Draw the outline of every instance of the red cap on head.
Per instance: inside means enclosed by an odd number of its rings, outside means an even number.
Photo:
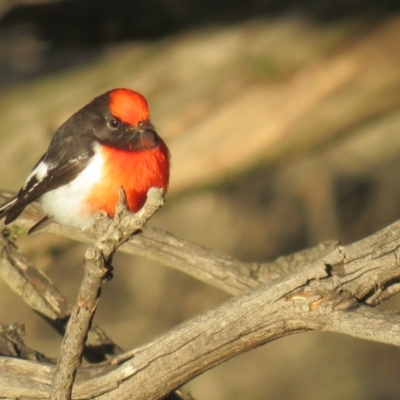
[[[110,92],[110,110],[113,116],[130,125],[135,125],[141,121],[149,120],[149,108],[146,100],[140,93],[127,89],[115,89]]]

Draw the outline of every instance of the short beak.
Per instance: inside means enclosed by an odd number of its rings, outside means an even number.
[[[154,132],[155,130],[155,129],[154,125],[151,124],[149,120],[143,120],[145,121],[141,121],[134,127],[136,130],[143,131],[150,131]]]

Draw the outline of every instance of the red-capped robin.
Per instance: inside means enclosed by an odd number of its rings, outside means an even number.
[[[0,219],[5,218],[4,224],[10,223],[18,217],[27,205],[37,200],[47,216],[30,229],[30,233],[39,229],[52,219],[63,225],[86,229],[94,224],[96,215],[103,210],[112,218],[119,199],[119,188],[123,186],[127,199],[128,208],[133,212],[137,212],[145,203],[148,190],[153,186],[167,190],[169,181],[170,159],[169,150],[150,122],[148,103],[142,95],[129,89],[114,89],[101,95],[74,114],[57,129],[46,152],[34,167],[16,196],[0,207]]]

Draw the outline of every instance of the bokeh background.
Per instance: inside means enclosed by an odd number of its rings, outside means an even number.
[[[211,1],[177,0],[97,1],[3,0],[0,4],[0,187],[17,190],[40,155],[44,152],[54,131],[66,118],[97,95],[114,87],[129,87],[144,93],[152,108],[152,120],[169,145],[172,155],[172,178],[166,205],[151,222],[181,237],[248,261],[267,261],[328,239],[339,239],[345,244],[364,237],[400,218],[400,6],[398,1],[322,0],[287,0]],[[333,334],[313,332],[285,338],[231,360],[193,380],[186,387],[197,400],[332,399],[388,400],[399,398],[400,349]],[[140,258],[117,255],[114,279],[105,286],[96,321],[125,350],[142,344],[179,323],[226,300],[228,295],[178,272]],[[18,240],[22,250],[49,276],[69,299],[73,302],[82,272],[81,261],[85,246],[57,237],[40,234]],[[0,320],[3,324],[26,322],[26,343],[50,356],[57,356],[61,339],[0,281]],[[397,309],[400,303],[396,297],[382,307]]]

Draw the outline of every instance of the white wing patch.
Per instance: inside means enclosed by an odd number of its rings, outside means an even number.
[[[34,176],[37,181],[41,181],[47,174],[48,170],[48,165],[45,163],[47,162],[42,161],[34,168],[28,176],[25,182],[25,186]]]
[[[24,197],[25,197],[34,190],[37,185],[47,176],[48,170],[49,168],[46,162],[42,161],[34,168],[28,176],[21,190],[25,190],[33,179],[36,181],[29,189],[27,193],[26,193]]]

